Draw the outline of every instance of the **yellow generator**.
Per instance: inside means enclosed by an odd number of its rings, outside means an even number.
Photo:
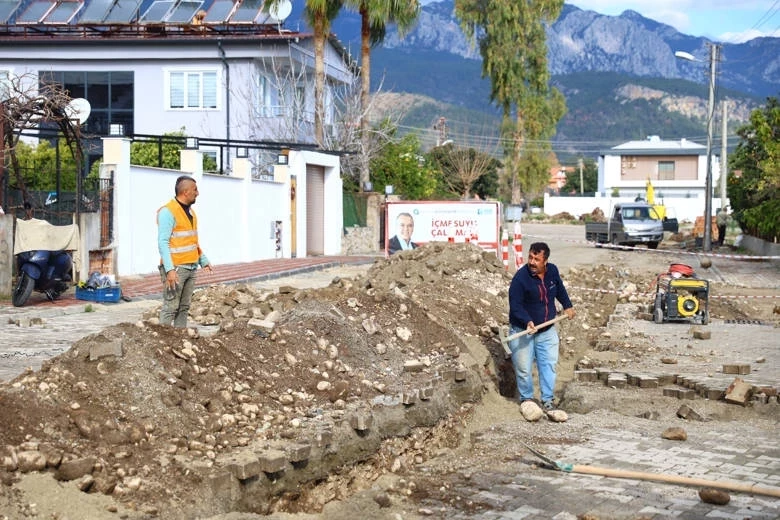
[[[700,323],[704,325],[709,323],[708,299],[709,295],[709,281],[696,277],[690,267],[680,264],[672,264],[669,272],[659,275],[656,281],[656,291],[653,315],[655,323],[659,323],[674,321],[687,321]]]

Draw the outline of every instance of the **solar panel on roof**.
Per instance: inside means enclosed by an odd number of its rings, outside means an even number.
[[[167,21],[173,23],[183,23],[190,22],[197,11],[204,3],[201,1],[182,0],[168,16]]]
[[[50,12],[44,21],[46,23],[67,23],[73,16],[82,4],[79,2],[69,1],[67,2],[63,2],[56,6],[52,12]]]
[[[43,17],[53,6],[55,2],[52,0],[37,0],[31,4],[17,17],[16,23],[38,23]]]
[[[127,23],[131,21],[136,17],[138,9],[141,3],[141,0],[117,0],[115,4],[111,9],[108,15],[105,17],[104,22],[109,23]]]
[[[153,3],[141,18],[141,22],[160,22],[164,21],[164,18],[175,2],[171,0],[158,0]]]
[[[79,18],[79,23],[101,23],[113,5],[113,0],[90,0],[85,3],[85,8]]]
[[[236,23],[250,23],[254,21],[260,13],[264,4],[264,0],[243,0],[233,16],[231,17],[230,21]]]
[[[209,23],[220,23],[226,21],[235,3],[231,0],[215,0],[212,5],[208,10],[204,22]]]
[[[5,1],[7,0],[2,0],[0,3],[0,23],[6,23],[16,9],[19,4],[18,0]]]

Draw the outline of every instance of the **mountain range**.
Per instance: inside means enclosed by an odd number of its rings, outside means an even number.
[[[699,142],[705,141],[711,40],[683,34],[670,26],[649,19],[630,9],[615,17],[565,4],[561,15],[547,30],[548,60],[552,84],[566,96],[568,112],[559,123],[553,146],[558,155],[591,155],[622,142],[659,134],[664,139],[686,138]],[[489,101],[490,82],[482,78],[481,61],[477,48],[465,37],[454,14],[454,0],[444,0],[423,5],[416,25],[402,37],[392,25],[382,45],[372,50],[372,88],[380,98],[379,106],[405,107],[400,128],[417,131],[428,143],[438,135],[433,126],[443,116],[455,135],[470,136],[497,134],[498,111]],[[720,43],[716,68],[716,101],[719,108],[727,100],[729,146],[735,144],[734,130],[748,120],[750,111],[764,105],[767,96],[780,96],[780,38],[765,37],[738,44]],[[359,57],[360,17],[347,10],[334,21],[332,30],[352,53]],[[692,54],[698,61],[688,61],[675,57],[676,50]]]

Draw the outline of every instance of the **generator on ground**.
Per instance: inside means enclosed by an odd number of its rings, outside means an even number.
[[[675,321],[686,321],[698,323],[705,325],[709,323],[709,281],[696,276],[692,268],[683,264],[671,264],[668,272],[659,274],[656,280],[656,291],[653,312],[654,323],[659,323]]]

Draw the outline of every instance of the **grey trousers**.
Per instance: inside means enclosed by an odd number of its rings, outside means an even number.
[[[180,266],[175,266],[178,276],[178,282],[175,291],[170,289],[167,285],[166,280],[166,274],[163,267],[160,266],[161,279],[163,284],[163,304],[160,313],[160,323],[163,325],[172,325],[175,327],[186,328],[188,315],[197,275],[197,269]]]

